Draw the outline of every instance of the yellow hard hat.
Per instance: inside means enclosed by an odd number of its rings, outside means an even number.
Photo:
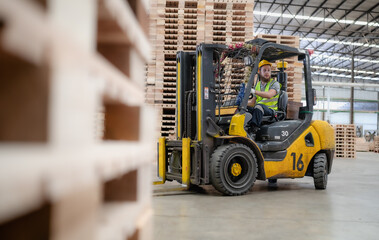
[[[260,68],[265,65],[269,65],[272,66],[272,65],[269,61],[265,60],[261,60],[263,61],[259,62],[259,64],[258,68]]]

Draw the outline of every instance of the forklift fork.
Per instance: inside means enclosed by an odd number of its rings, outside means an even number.
[[[182,187],[185,189],[189,189],[190,183],[190,175],[191,165],[190,158],[191,160],[190,152],[191,142],[190,138],[183,138],[181,142],[182,150]],[[166,142],[166,138],[165,137],[161,137],[160,139],[159,137],[158,154],[158,175],[161,180],[161,181],[154,182],[154,185],[164,184],[166,180],[167,162]]]

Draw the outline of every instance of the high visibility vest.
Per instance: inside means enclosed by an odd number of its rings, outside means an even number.
[[[260,104],[265,105],[269,108],[274,110],[278,110],[278,102],[280,91],[273,97],[268,99],[269,98],[264,98],[257,95],[256,96],[256,104]],[[264,92],[268,92],[270,88],[276,81],[272,79],[266,84]],[[256,86],[254,90],[261,91],[261,81],[259,81]]]

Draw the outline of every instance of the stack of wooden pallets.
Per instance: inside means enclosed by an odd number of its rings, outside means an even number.
[[[333,126],[335,130],[336,148],[335,157],[338,158],[355,158],[356,156],[356,129],[354,124],[336,124],[338,125],[333,125]]]
[[[253,39],[253,1],[243,0],[201,0],[197,1],[177,0],[160,0],[152,3],[150,28],[151,30],[150,40],[153,46],[152,59],[148,66],[146,86],[146,102],[155,106],[159,111],[161,119],[162,119],[160,129],[162,136],[175,136],[175,131],[176,84],[176,52],[181,50],[186,51],[196,51],[196,45],[204,42],[211,43],[230,44],[238,42],[242,42]]]
[[[366,141],[367,140],[363,137],[359,138],[357,136],[356,141],[356,151],[363,152],[369,152],[369,147],[370,143]]]
[[[219,0],[206,0],[205,39],[204,39],[206,43],[214,43],[227,44],[243,42],[253,39],[253,1]]]
[[[5,239],[149,239],[152,212],[151,207],[151,172],[150,167],[156,145],[151,134],[154,130],[155,116],[152,108],[144,105],[144,77],[145,65],[148,60],[150,46],[147,35],[148,1],[101,0],[97,1],[33,1],[14,0],[0,2],[0,71],[2,75],[0,85],[0,236]]]

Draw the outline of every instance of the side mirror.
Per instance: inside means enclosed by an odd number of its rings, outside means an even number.
[[[314,99],[313,105],[316,105],[317,103],[316,91],[317,90],[313,88],[312,90],[313,96],[313,101]]]

